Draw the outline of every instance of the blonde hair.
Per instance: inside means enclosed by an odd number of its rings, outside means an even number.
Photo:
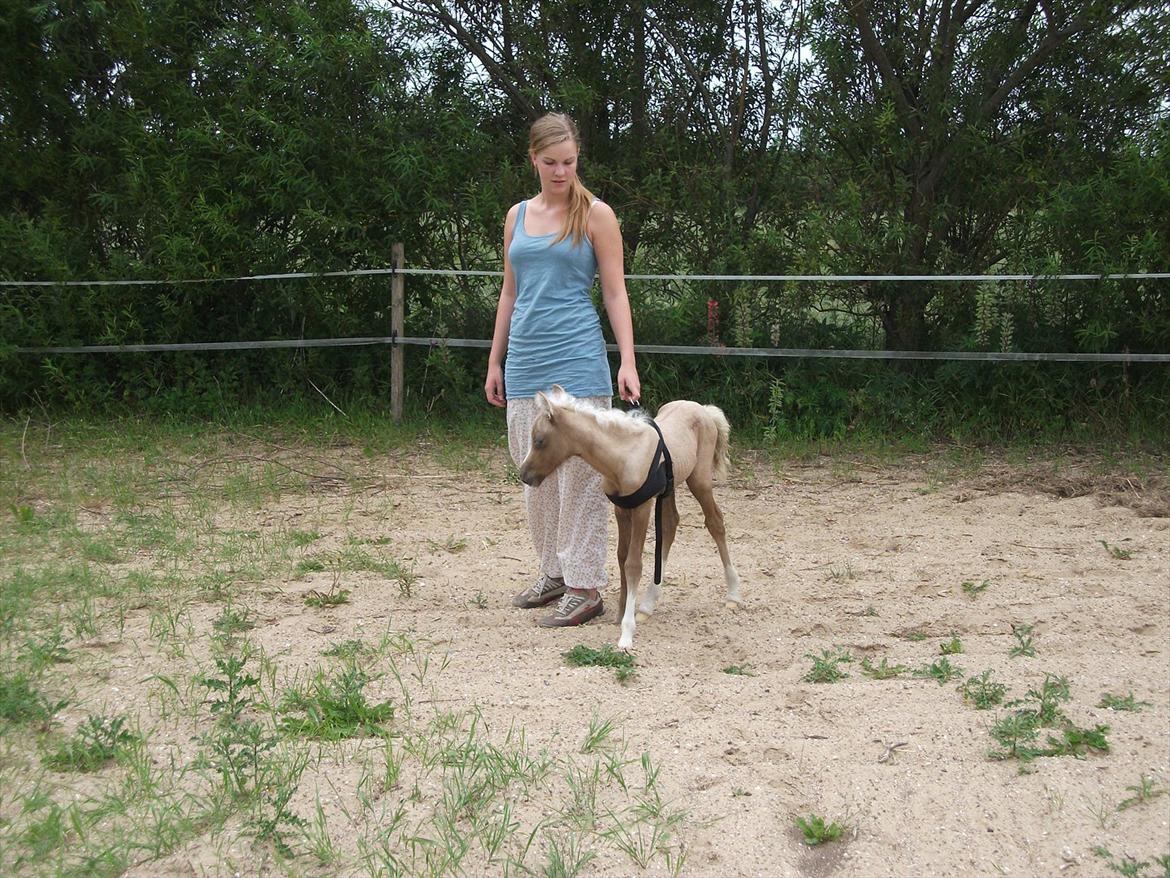
[[[577,126],[566,114],[549,113],[536,120],[530,129],[529,148],[531,157],[545,149],[569,140],[580,150],[581,142]],[[594,195],[581,182],[575,173],[570,186],[568,209],[565,225],[552,243],[555,244],[571,236],[574,245],[578,245],[585,236],[590,207],[594,200]]]

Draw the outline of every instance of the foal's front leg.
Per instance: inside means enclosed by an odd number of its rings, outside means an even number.
[[[626,557],[622,568],[624,583],[621,620],[621,634],[618,646],[623,649],[631,649],[636,626],[635,611],[637,591],[642,569],[642,559],[650,512],[653,507],[652,501],[630,511],[629,538]]]

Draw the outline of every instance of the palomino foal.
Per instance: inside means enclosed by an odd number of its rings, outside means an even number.
[[[518,473],[525,484],[536,486],[568,458],[577,454],[601,474],[603,491],[609,495],[631,495],[646,481],[658,444],[658,435],[645,415],[588,407],[554,384],[549,394],[537,393],[535,400],[537,415],[532,428],[531,448]],[[723,516],[713,496],[714,478],[726,474],[730,426],[720,408],[680,399],[663,405],[655,418],[671,457],[676,483],[684,480],[703,510],[706,526],[716,543],[724,570],[727,608],[734,609],[742,605],[738,575],[729,558]],[[619,612],[621,631],[618,647],[631,648],[637,622],[652,616],[660,595],[659,583],[651,583],[638,601],[638,586],[642,570],[643,550],[654,505],[653,497],[633,509],[614,507],[618,528],[618,560],[622,587]],[[661,554],[664,564],[679,522],[673,490],[663,497]]]

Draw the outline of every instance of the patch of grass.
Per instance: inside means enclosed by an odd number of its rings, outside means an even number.
[[[220,615],[212,623],[212,627],[215,632],[225,638],[231,638],[238,634],[251,630],[256,626],[252,612],[246,608],[237,608],[229,604],[223,608]]]
[[[142,742],[141,737],[125,728],[126,719],[123,715],[110,718],[91,715],[77,730],[75,735],[54,752],[45,756],[42,761],[50,768],[60,771],[92,772],[102,768],[110,762],[124,757]]]
[[[1119,861],[1105,846],[1095,846],[1092,850],[1095,855],[1105,860],[1106,865],[1114,872],[1127,878],[1164,878],[1170,874],[1170,854],[1158,856],[1149,861],[1136,859],[1128,855],[1123,855]],[[1147,872],[1151,868],[1162,871]]]
[[[120,560],[120,556],[116,547],[108,541],[96,538],[86,538],[81,541],[79,548],[82,555],[86,560],[98,563],[113,564]]]
[[[939,650],[941,655],[954,655],[964,653],[964,647],[959,637],[955,635],[951,639],[940,644]]]
[[[1007,691],[1007,685],[991,680],[992,670],[985,670],[982,674],[968,678],[958,689],[965,702],[971,702],[977,710],[986,710],[998,705],[1002,704]]]
[[[1103,708],[1116,711],[1139,712],[1144,708],[1152,707],[1152,703],[1136,700],[1132,691],[1126,696],[1120,696],[1107,693],[1103,694],[1097,706]]]
[[[316,608],[330,608],[348,603],[350,593],[348,589],[338,590],[332,587],[328,593],[323,593],[312,589],[304,599],[305,606]]]
[[[756,676],[754,669],[750,663],[745,663],[741,665],[730,665],[722,669],[722,672],[729,675],[746,676]]]
[[[1125,789],[1135,794],[1121,801],[1117,806],[1119,811],[1141,804],[1145,804],[1157,797],[1167,793],[1167,788],[1159,787],[1153,779],[1142,774],[1139,778],[1138,784],[1127,786]]]
[[[1034,657],[1036,654],[1032,633],[1035,625],[1016,625],[1012,624],[1012,632],[1017,642],[1009,650],[1010,657]]]
[[[293,530],[288,533],[288,540],[293,546],[300,547],[306,546],[321,538],[322,534],[315,530],[307,531]]]
[[[51,665],[68,663],[72,660],[67,649],[64,645],[65,639],[64,635],[60,628],[56,628],[37,639],[27,639],[19,657],[18,661],[26,665],[32,674],[36,675]]]
[[[370,705],[365,694],[365,687],[371,678],[360,668],[352,664],[330,679],[319,672],[305,691],[289,691],[281,703],[280,712],[286,716],[279,726],[287,733],[318,740],[335,741],[358,737],[388,735],[383,725],[393,718],[395,707],[389,701]]]
[[[636,661],[635,656],[628,652],[615,650],[611,645],[607,644],[600,649],[596,649],[583,644],[579,644],[563,654],[568,664],[577,667],[593,667],[634,668]]]
[[[810,846],[815,846],[840,839],[846,827],[836,822],[827,823],[820,815],[812,814],[808,818],[796,817],[796,824],[802,833],[804,842]]]
[[[896,632],[894,636],[912,642],[920,642],[926,640],[929,635],[920,629],[911,629],[906,631]]]
[[[614,722],[610,720],[601,720],[595,715],[592,719],[579,752],[588,755],[605,748],[615,728]]]
[[[991,758],[1001,760],[1014,758],[1025,764],[1038,757],[1072,756],[1080,757],[1090,752],[1108,753],[1110,749],[1107,739],[1108,725],[1097,725],[1090,729],[1077,727],[1067,719],[1060,706],[1071,698],[1068,678],[1047,673],[1040,688],[1029,689],[1025,698],[1012,702],[1009,706],[1024,706],[1007,717],[1002,717],[991,729],[992,737],[1005,749],[989,752]],[[1053,729],[1057,733],[1047,735],[1043,746],[1036,743],[1041,729]]]
[[[973,580],[968,580],[961,583],[961,590],[969,597],[974,598],[983,593],[989,586],[991,582],[987,579],[983,579],[977,583]]]
[[[1111,557],[1117,560],[1130,560],[1132,557],[1132,550],[1126,549],[1116,546],[1110,544],[1104,540],[1097,540],[1104,547]]]
[[[827,578],[828,580],[839,583],[842,583],[856,578],[858,574],[854,570],[851,564],[847,562],[842,568],[831,564]]]
[[[488,605],[488,601],[481,589],[475,593],[468,601],[470,605],[478,609],[487,609]]]
[[[31,723],[45,728],[50,724],[54,715],[68,704],[66,700],[52,701],[32,686],[32,682],[28,676],[22,673],[12,674],[0,673],[0,721],[15,724]]]
[[[821,683],[833,683],[845,678],[849,675],[839,668],[840,663],[850,663],[854,660],[852,655],[844,650],[831,651],[827,650],[822,650],[819,656],[809,653],[805,656],[813,661],[813,666],[801,679],[806,682]]]
[[[453,535],[449,535],[442,543],[432,540],[427,540],[428,546],[434,551],[444,551],[453,554],[461,553],[466,547],[467,543],[466,539],[460,537],[458,538]]]
[[[860,667],[862,674],[873,679],[890,679],[895,678],[909,671],[909,667],[902,665],[889,665],[887,658],[883,657],[879,665],[875,665],[867,658],[863,658]]]
[[[944,657],[927,666],[912,671],[912,676],[923,678],[934,678],[941,686],[954,679],[963,677],[965,673],[962,669],[951,665],[948,658]]]
[[[356,639],[351,639],[331,645],[320,653],[326,657],[340,658],[347,661],[351,661],[364,656],[372,655],[374,651],[360,640]]]
[[[325,562],[319,558],[314,557],[310,557],[299,560],[294,568],[293,575],[294,579],[300,579],[311,573],[325,572],[326,568]]]

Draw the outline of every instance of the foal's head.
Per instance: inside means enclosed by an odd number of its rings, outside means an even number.
[[[555,384],[549,397],[538,391],[535,398],[536,415],[532,428],[530,450],[520,467],[519,474],[521,481],[535,488],[565,460],[575,453],[565,435],[558,428],[563,417],[555,400],[559,400],[566,393]]]

